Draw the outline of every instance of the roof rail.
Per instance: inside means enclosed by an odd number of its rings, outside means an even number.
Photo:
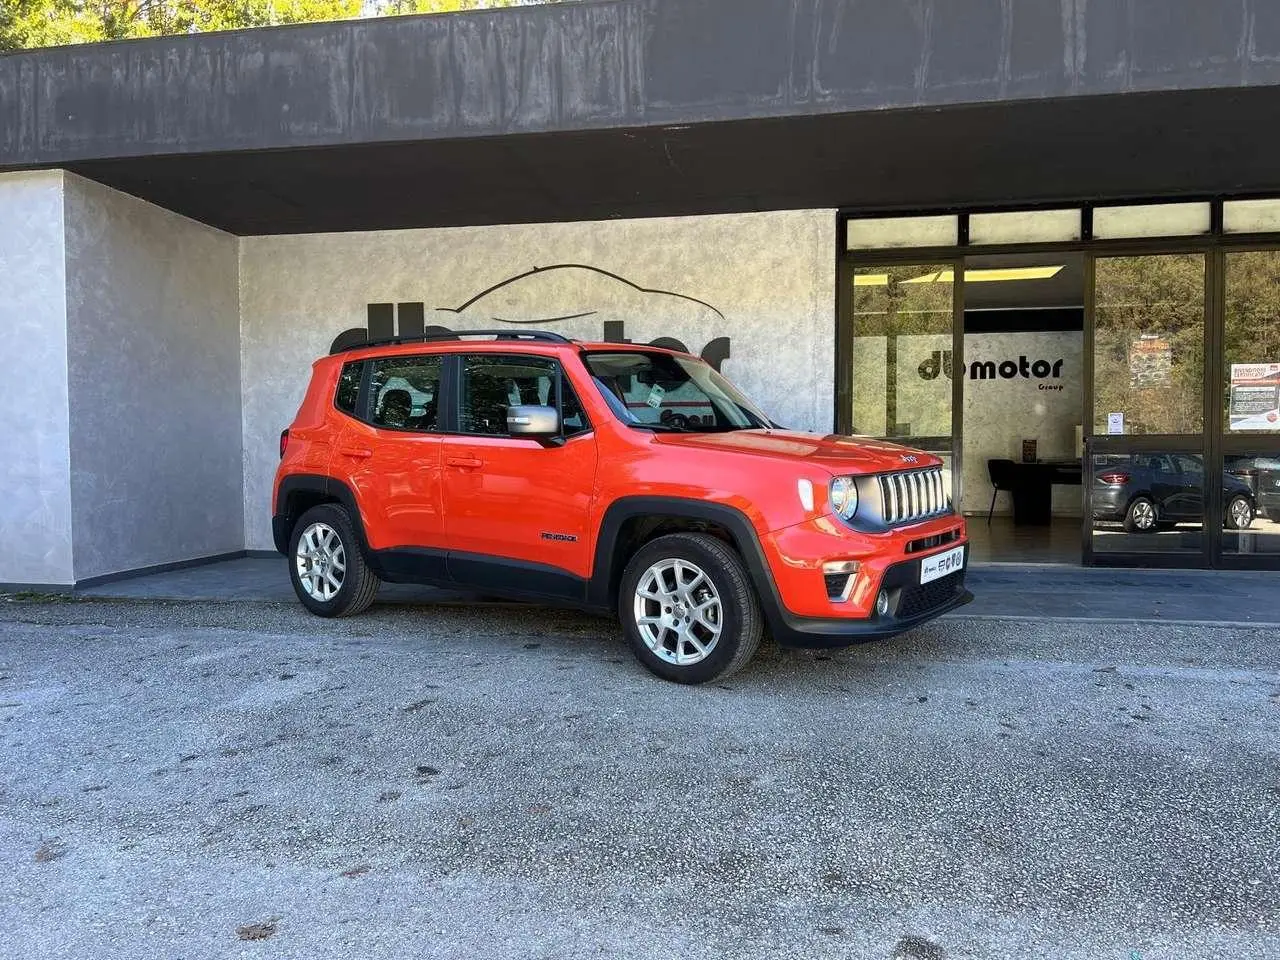
[[[414,343],[449,341],[472,336],[490,336],[499,341],[525,341],[559,343],[571,343],[569,339],[558,333],[545,331],[504,330],[464,330],[448,332],[442,332],[390,338],[348,344],[330,352],[339,353],[365,348]]]

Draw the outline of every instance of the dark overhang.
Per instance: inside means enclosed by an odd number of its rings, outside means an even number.
[[[0,169],[60,165],[239,234],[615,217],[821,206],[892,209],[1280,189],[1274,117],[1280,105],[1280,4],[1222,4],[1191,0],[612,0],[478,13],[313,25],[47,50],[0,57]]]

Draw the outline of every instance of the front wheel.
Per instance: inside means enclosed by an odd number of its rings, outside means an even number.
[[[352,523],[346,511],[338,504],[321,504],[306,511],[294,526],[290,539],[290,572],[292,584],[301,603],[312,613],[325,617],[340,617],[360,613],[371,604],[381,583],[366,564]]]
[[[678,683],[699,684],[726,677],[741,669],[755,653],[765,632],[759,602],[741,558],[731,547],[711,535],[679,533],[660,537],[643,546],[631,559],[624,572],[618,598],[618,611],[629,644],[639,661],[656,675]]]
[[[1226,512],[1226,525],[1229,529],[1244,530],[1250,527],[1254,518],[1254,513],[1252,505],[1247,497],[1238,495],[1229,501]]]

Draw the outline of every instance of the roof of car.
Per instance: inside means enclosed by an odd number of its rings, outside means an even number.
[[[349,360],[367,359],[371,357],[411,355],[426,352],[521,352],[553,354],[567,348],[583,351],[638,352],[661,352],[675,355],[692,356],[686,352],[642,343],[624,343],[600,341],[580,341],[559,337],[553,338],[514,336],[510,338],[501,337],[493,339],[454,339],[443,337],[424,337],[402,338],[366,344],[357,344],[334,352],[331,356]],[[466,336],[468,331],[459,331],[460,335]]]

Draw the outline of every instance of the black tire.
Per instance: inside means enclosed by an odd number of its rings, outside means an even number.
[[[1234,530],[1246,530],[1251,526],[1256,514],[1252,504],[1246,496],[1236,495],[1229,500],[1226,506],[1224,519],[1226,528]],[[1240,507],[1241,503],[1248,510],[1246,515]],[[1234,516],[1238,509],[1241,513],[1239,520]]]
[[[733,548],[713,536],[694,533],[679,533],[660,537],[646,544],[631,558],[623,573],[618,599],[618,611],[628,643],[642,664],[659,677],[683,684],[700,684],[730,676],[747,664],[758,649],[764,633],[764,623],[758,598],[742,560]],[[636,612],[637,589],[652,567],[664,561],[682,561],[696,566],[710,583],[719,599],[719,634],[709,652],[696,662],[677,665],[654,651],[642,635]],[[678,652],[686,648],[672,629],[662,628],[662,637]],[[655,612],[661,608],[660,601],[651,601]],[[661,648],[671,655],[664,642]],[[701,596],[707,596],[704,586]]]
[[[367,609],[376,597],[381,581],[368,567],[348,513],[339,504],[320,504],[305,512],[294,526],[290,535],[288,560],[291,581],[300,602],[312,613],[324,617],[341,617],[355,615]],[[316,524],[323,524],[335,534],[340,544],[342,561],[345,565],[339,587],[331,597],[325,599],[312,595],[304,585],[299,568],[299,544],[305,534]]]
[[[1131,502],[1126,512],[1123,522],[1123,527],[1126,532],[1133,533],[1151,533],[1156,531],[1158,522],[1155,505],[1148,497],[1138,496]]]

